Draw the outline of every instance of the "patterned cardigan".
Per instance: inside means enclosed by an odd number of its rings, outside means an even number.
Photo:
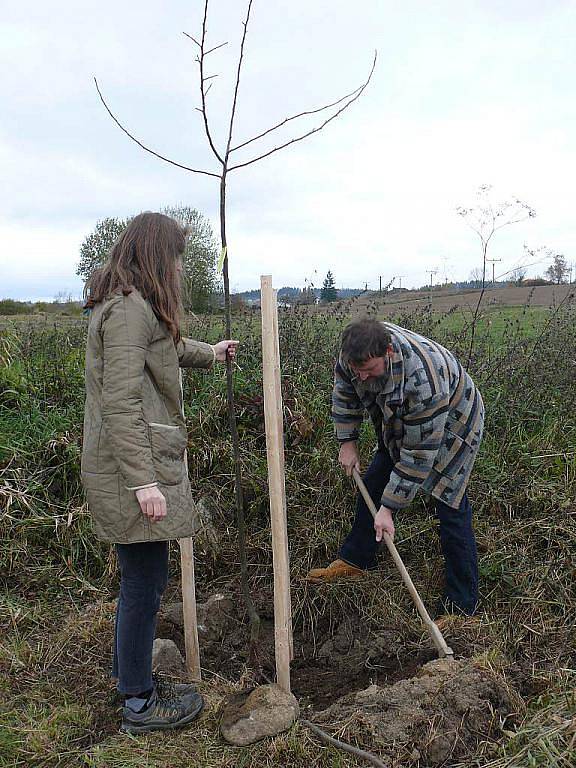
[[[382,496],[382,504],[392,509],[400,509],[409,505],[419,488],[453,508],[458,508],[464,494],[481,441],[484,421],[484,407],[480,394],[471,378],[454,356],[439,344],[420,335],[389,323],[382,323],[391,334],[393,351],[389,373],[375,382],[362,382],[343,361],[341,354],[335,368],[332,415],[337,438],[341,443],[358,439],[360,426],[366,412],[371,418],[378,436],[379,447],[388,449],[395,465]]]

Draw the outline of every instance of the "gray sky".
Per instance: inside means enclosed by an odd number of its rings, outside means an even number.
[[[306,278],[319,285],[330,268],[338,286],[377,286],[400,274],[405,286],[426,284],[428,269],[439,269],[436,279],[467,279],[479,262],[479,244],[455,212],[456,205],[472,203],[479,184],[493,184],[495,200],[517,195],[536,209],[537,217],[498,234],[492,252],[502,273],[522,260],[524,242],[534,248],[545,245],[576,261],[573,180],[576,176],[576,47],[576,3],[551,0],[414,1],[368,0],[253,0],[235,138],[242,140],[291,114],[330,102],[360,84],[368,73],[375,48],[379,58],[373,81],[359,101],[318,135],[230,176],[228,232],[232,289],[257,288],[261,273],[273,273],[274,285],[303,285]],[[50,1],[2,2],[0,106],[0,298],[52,298],[59,290],[80,294],[81,284],[75,273],[79,247],[98,219],[183,203],[200,209],[218,230],[218,182],[176,169],[143,152],[118,129],[99,102],[92,79],[95,74],[113,111],[144,143],[182,163],[214,170],[196,107],[199,101],[194,46],[181,32],[199,33],[203,3],[199,0]],[[220,73],[209,94],[209,109],[217,141],[222,146],[232,87],[231,69],[238,49],[244,1],[210,0],[209,39],[214,45],[228,39],[230,45],[211,55],[210,72]],[[545,264],[532,268],[530,274],[543,273]]]

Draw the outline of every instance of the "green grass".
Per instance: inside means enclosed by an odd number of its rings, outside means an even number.
[[[542,328],[544,323],[551,316],[552,310],[545,307],[489,306],[482,309],[478,319],[477,332],[480,336],[489,337],[494,342],[498,342],[511,333],[519,333],[524,338],[534,338]],[[438,325],[439,331],[450,334],[457,334],[466,329],[471,320],[470,311],[465,312],[461,310],[450,314],[440,316]]]
[[[209,710],[197,726],[178,734],[133,739],[117,734],[118,714],[107,670],[117,576],[109,548],[93,540],[79,482],[83,388],[82,377],[83,323],[48,328],[20,322],[0,332],[0,634],[0,766],[99,766],[294,766],[298,768],[360,765],[354,759],[321,745],[300,725],[278,738],[240,751],[224,746],[216,733],[220,698],[239,683],[215,678],[203,684]],[[576,553],[576,394],[573,362],[576,358],[576,312],[568,302],[558,308],[486,308],[477,327],[472,369],[487,406],[486,434],[471,485],[479,547],[484,617],[478,626],[466,626],[447,639],[466,655],[487,654],[529,705],[496,743],[483,743],[465,765],[504,768],[574,765],[574,632]],[[329,413],[332,367],[346,310],[323,313],[280,313],[286,446],[286,480],[295,626],[309,638],[326,622],[333,626],[357,610],[366,633],[392,627],[406,649],[415,653],[429,646],[407,596],[389,562],[366,584],[311,593],[300,579],[310,567],[332,558],[353,511],[354,491],[338,469]],[[191,479],[195,494],[211,496],[218,510],[214,523],[220,540],[215,551],[199,541],[196,550],[198,589],[204,594],[239,582],[233,508],[233,481],[223,371],[210,373],[190,371],[184,377]],[[254,593],[270,595],[272,581],[258,317],[249,312],[235,319],[234,335],[242,341],[235,378],[249,541],[250,580]],[[397,520],[397,545],[426,603],[433,605],[441,587],[441,556],[430,504],[421,500]],[[440,340],[466,360],[470,331],[462,315],[431,316],[418,311],[394,320]],[[221,318],[202,318],[189,324],[192,337],[215,341],[223,335]],[[374,440],[366,424],[362,447],[364,462],[368,461]]]

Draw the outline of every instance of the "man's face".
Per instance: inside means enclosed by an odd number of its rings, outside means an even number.
[[[353,372],[362,382],[383,377],[387,368],[385,357],[373,357],[361,364],[350,364],[350,368]]]

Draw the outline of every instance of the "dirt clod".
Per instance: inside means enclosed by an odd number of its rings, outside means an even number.
[[[471,661],[434,660],[426,664],[417,675],[386,687],[372,685],[364,690],[346,695],[314,717],[314,721],[331,731],[334,727],[344,734],[344,740],[354,742],[359,735],[365,744],[367,736],[376,750],[384,756],[394,756],[397,761],[401,752],[406,765],[414,765],[423,758],[427,766],[439,766],[450,758],[462,758],[471,753],[480,740],[495,734],[499,726],[499,716],[505,716],[514,708],[508,689],[496,675]]]

